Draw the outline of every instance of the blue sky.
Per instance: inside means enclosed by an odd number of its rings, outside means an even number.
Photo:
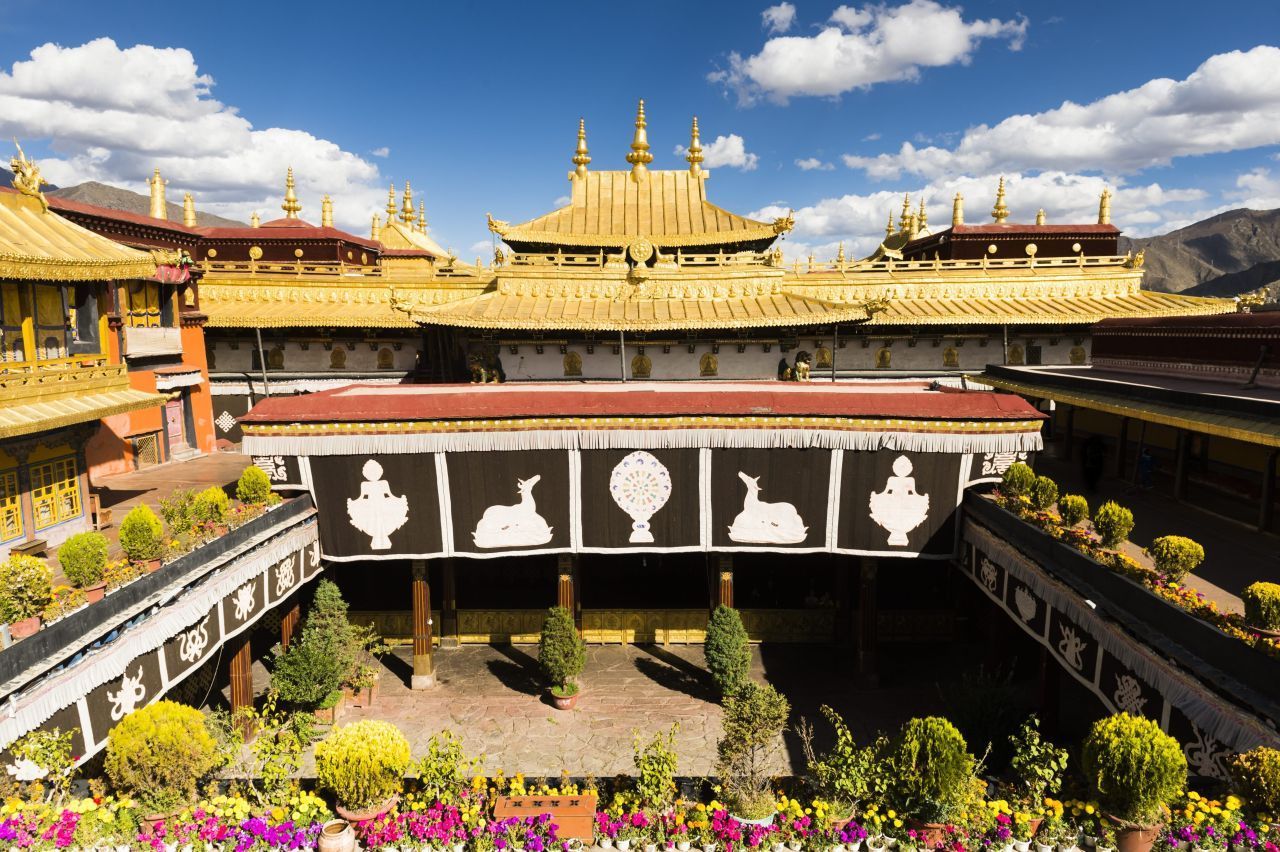
[[[425,200],[433,235],[466,259],[488,248],[485,213],[514,222],[548,211],[565,195],[578,116],[585,116],[593,168],[624,168],[637,97],[646,98],[655,168],[680,168],[691,115],[698,115],[713,174],[708,193],[722,207],[767,218],[794,207],[798,226],[785,247],[792,254],[830,254],[841,239],[855,252],[873,248],[888,211],[924,191],[934,225],[948,223],[953,193],[964,192],[969,222],[987,216],[998,174],[1008,174],[1013,218],[1028,221],[1044,206],[1051,221],[1091,220],[1102,185],[1118,187],[1114,218],[1130,234],[1156,233],[1235,206],[1280,207],[1280,7],[1275,0],[1222,4],[890,1],[882,5],[831,2],[469,3],[121,3],[5,0],[0,25],[0,134],[19,137],[58,184],[96,179],[140,190],[153,164],[163,167],[172,202],[191,189],[200,207],[247,222],[251,210],[278,217],[285,165],[297,169],[305,217],[318,221],[320,193],[332,193],[338,223],[363,234],[389,183],[409,180]]]

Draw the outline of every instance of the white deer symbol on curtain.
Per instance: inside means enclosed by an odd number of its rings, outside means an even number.
[[[551,542],[553,529],[537,511],[536,503],[532,494],[534,486],[540,481],[540,474],[525,480],[517,479],[517,491],[521,498],[519,503],[512,505],[494,505],[487,508],[473,533],[473,540],[476,546],[482,548],[492,548],[508,546],[535,546]]]
[[[793,505],[786,502],[769,503],[759,500],[760,490],[759,477],[751,477],[741,471],[737,474],[747,488],[743,508],[729,528],[728,535],[731,540],[739,543],[794,544],[803,542],[807,534],[807,527]]]

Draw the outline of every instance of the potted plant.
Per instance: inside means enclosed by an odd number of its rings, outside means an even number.
[[[196,522],[194,514],[194,505],[196,494],[194,489],[187,488],[174,490],[168,497],[159,500],[161,516],[171,536],[175,538],[181,538],[190,534],[196,528]]]
[[[242,473],[237,482],[236,491],[236,498],[245,504],[258,506],[267,504],[273,495],[270,480],[265,471],[255,465],[249,465]]]
[[[835,740],[827,750],[819,755],[813,747],[814,731],[805,719],[800,721],[798,732],[807,763],[809,782],[818,797],[829,804],[833,824],[840,825],[851,819],[857,805],[871,798],[873,787],[877,780],[880,757],[887,743],[882,738],[874,745],[859,747],[843,718],[829,706],[823,705],[819,708],[834,730]]]
[[[1107,501],[1096,512],[1093,519],[1094,530],[1098,533],[1101,545],[1105,548],[1116,548],[1127,539],[1134,526],[1134,519],[1131,511],[1112,501]]]
[[[1068,753],[1040,736],[1038,717],[1032,715],[1022,724],[1017,732],[1009,738],[1012,751],[1009,763],[1014,776],[1020,802],[1029,807],[1038,807],[1043,804],[1045,797],[1057,794],[1067,767]],[[1039,826],[1034,824],[1030,826],[1033,835]]]
[[[633,759],[637,774],[636,792],[643,807],[662,816],[666,816],[674,805],[678,789],[675,779],[678,771],[678,758],[675,748],[675,737],[679,729],[679,724],[673,724],[669,731],[657,733],[649,742],[643,742],[638,731],[633,732]]]
[[[549,682],[552,701],[557,709],[570,710],[575,706],[581,688],[575,680],[585,666],[585,646],[575,627],[572,615],[568,609],[561,607],[552,607],[548,611],[544,621],[539,643],[538,662]]]
[[[790,711],[789,701],[772,687],[749,680],[742,684],[725,701],[721,738],[718,743],[718,770],[725,798],[735,819],[742,823],[761,826],[770,825],[774,819],[775,805],[769,786],[769,777],[765,769],[780,746]]]
[[[1230,774],[1234,787],[1257,813],[1280,814],[1280,750],[1260,746],[1234,756],[1229,763]]]
[[[1187,776],[1187,761],[1178,742],[1160,729],[1156,723],[1146,718],[1121,713],[1100,720],[1093,725],[1083,744],[1082,753],[1082,770],[1093,795],[1102,803],[1108,818],[1116,828],[1118,852],[1149,852],[1158,835],[1163,809],[1184,789]]]
[[[52,600],[52,572],[43,559],[16,553],[0,564],[0,622],[8,623],[14,640],[29,637],[39,630],[43,611]]]
[[[1263,637],[1280,638],[1280,584],[1265,582],[1255,582],[1244,589],[1241,595],[1244,607],[1246,622],[1253,631]]]
[[[706,666],[722,696],[730,696],[748,677],[751,660],[751,655],[748,636],[738,611],[722,604],[715,608],[708,623],[704,645]]]
[[[144,814],[143,822],[152,825],[164,820],[196,797],[197,784],[219,764],[217,744],[207,728],[205,718],[199,710],[167,700],[161,700],[125,716],[109,733],[104,768],[115,789],[137,800]]]
[[[1095,852],[1116,852],[1116,846],[1117,840],[1115,828],[1113,826],[1104,824],[1100,826],[1095,848]]]
[[[1086,498],[1080,495],[1067,494],[1060,497],[1057,504],[1062,525],[1068,529],[1073,528],[1083,521],[1090,519],[1089,506]]]
[[[346,820],[354,822],[374,819],[388,812],[394,805],[403,786],[404,774],[410,763],[410,746],[403,734],[392,723],[376,720],[362,720],[333,730],[314,747],[317,784],[335,794],[338,804],[335,811]]]
[[[1146,551],[1158,570],[1172,583],[1179,583],[1190,573],[1203,562],[1205,555],[1204,547],[1192,539],[1183,536],[1169,535],[1155,538]]]
[[[145,566],[150,571],[155,571],[160,567],[162,554],[164,549],[163,526],[160,520],[150,508],[144,504],[131,509],[121,523],[119,540],[121,547],[130,561]]]
[[[890,799],[909,815],[914,827],[923,831],[930,846],[940,838],[942,825],[947,822],[969,801],[977,768],[977,762],[968,751],[964,736],[948,721],[940,716],[910,719],[903,727],[892,745],[886,768]]]
[[[227,519],[229,508],[229,499],[225,491],[217,486],[210,486],[195,495],[191,508],[192,518],[199,527],[215,538],[228,532]]]
[[[106,584],[103,578],[107,562],[109,544],[105,536],[98,532],[84,532],[69,537],[58,550],[58,560],[63,572],[75,587],[84,590],[88,602],[93,603],[102,600],[105,594]]]

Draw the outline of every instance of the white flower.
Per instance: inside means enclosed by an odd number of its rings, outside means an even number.
[[[45,777],[49,772],[31,759],[19,759],[12,765],[6,768],[7,773],[15,777],[16,781],[25,782],[34,781]]]

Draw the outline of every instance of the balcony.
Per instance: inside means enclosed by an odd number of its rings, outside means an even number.
[[[12,365],[0,370],[0,439],[49,430],[163,404],[164,396],[130,388],[125,365],[107,364],[102,356],[61,358],[32,364]]]

